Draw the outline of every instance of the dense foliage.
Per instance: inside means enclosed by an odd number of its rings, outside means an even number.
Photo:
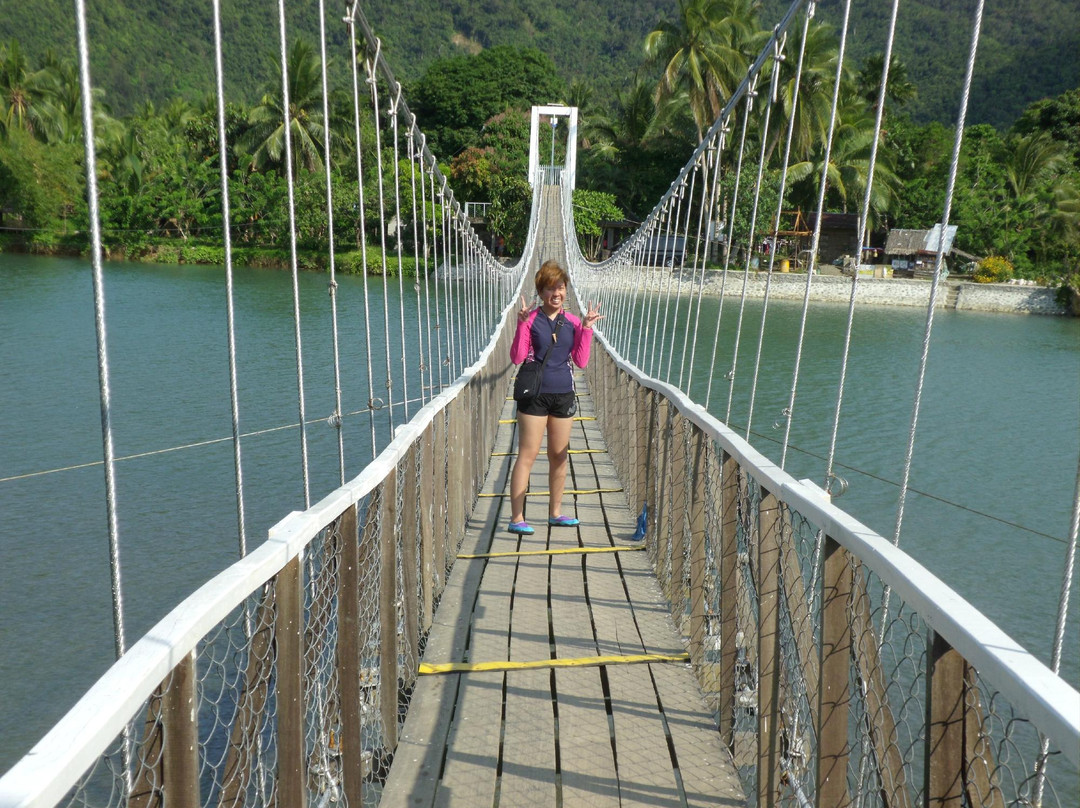
[[[679,0],[661,16],[652,15],[636,43],[634,63],[614,92],[605,89],[602,72],[582,72],[567,83],[567,61],[530,46],[558,28],[559,5],[492,5],[484,10],[536,36],[504,46],[459,22],[466,11],[454,5],[437,12],[417,3],[418,37],[435,36],[448,18],[459,37],[442,58],[403,61],[427,66],[409,82],[405,93],[459,201],[489,202],[488,226],[511,253],[522,245],[527,225],[529,106],[557,101],[579,108],[578,178],[581,244],[591,252],[601,220],[641,220],[670,184],[767,35],[757,0]],[[349,73],[339,60],[328,65],[332,90],[329,121],[323,118],[319,48],[294,34],[288,53],[290,107],[286,115],[272,47],[259,55],[244,81],[263,80],[227,110],[232,230],[239,250],[266,250],[268,257],[249,252],[244,260],[271,262],[287,248],[283,135],[290,130],[297,181],[297,233],[306,264],[324,261],[331,233],[322,201],[327,193],[322,158],[330,151],[335,249],[358,250],[379,234],[370,232],[379,169],[389,182],[398,159],[385,141],[379,151],[370,114],[362,119],[359,149],[366,164],[364,206],[356,204],[356,153]],[[975,256],[1001,255],[1021,277],[1055,278],[1076,272],[1080,251],[1080,88],[1031,103],[1008,129],[973,123],[964,133],[950,222],[958,226],[957,246]],[[222,230],[215,101],[205,92],[192,102],[193,85],[179,83],[163,98],[117,104],[132,111],[115,117],[108,92],[94,90],[104,235],[112,253],[211,261]],[[826,19],[837,3],[827,2],[807,30],[802,80],[796,84],[794,58],[780,64],[779,103],[764,134],[749,126],[739,187],[748,189],[757,181],[760,155],[764,210],[773,210],[782,179],[785,210],[815,210],[822,170],[827,210],[858,213],[866,190],[883,57],[875,51],[847,63],[841,77],[833,146],[826,165],[824,149],[838,55],[838,38]],[[0,220],[32,249],[61,250],[73,229],[85,229],[81,156],[81,104],[74,64],[50,54],[32,59],[18,41],[0,44]],[[928,59],[906,62],[902,54],[890,63],[882,138],[877,153],[870,223],[879,233],[890,227],[927,228],[940,219],[955,132],[947,125],[925,119],[923,73]],[[752,222],[745,192],[737,209],[718,211],[714,227],[746,234]],[[727,142],[721,186],[734,188],[738,119]],[[565,157],[565,128],[553,130],[554,162]],[[786,177],[781,175],[788,128],[793,134]],[[151,17],[159,11],[123,12],[116,19]],[[801,27],[795,28],[788,47],[801,48]],[[759,219],[756,233],[772,226]]]

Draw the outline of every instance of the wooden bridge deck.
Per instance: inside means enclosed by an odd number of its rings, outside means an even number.
[[[629,549],[616,552],[500,556],[457,560],[438,609],[424,656],[424,663],[526,662],[612,656],[606,663],[586,666],[435,674],[420,676],[382,799],[382,806],[664,806],[743,805],[743,796],[730,755],[722,745],[693,673],[684,661],[625,664],[617,658],[642,654],[679,655],[685,651],[644,552]],[[530,496],[525,509],[537,534],[520,538],[505,531],[509,518],[508,481],[515,443],[514,425],[501,425],[494,458],[460,552],[465,555],[590,548],[634,548],[634,519],[622,493],[566,495],[563,512],[580,518],[581,528],[546,528],[546,496]],[[578,420],[574,425],[570,449],[591,451],[572,455],[567,490],[619,489],[619,485],[594,420]],[[547,492],[547,465],[543,450],[532,472],[531,491]],[[581,378],[578,417],[591,418],[592,404]],[[507,401],[502,419],[514,418],[513,401]]]

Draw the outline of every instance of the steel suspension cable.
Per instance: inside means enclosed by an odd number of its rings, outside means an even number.
[[[414,278],[414,289],[416,297],[417,343],[418,370],[420,385],[420,396],[421,406],[426,405],[428,389],[424,382],[425,363],[424,358],[424,337],[425,331],[424,310],[421,300],[420,274],[425,264],[421,261],[420,242],[420,228],[417,210],[417,187],[416,176],[418,169],[421,173],[421,194],[423,190],[423,180],[421,156],[416,152],[416,139],[417,129],[415,115],[411,115],[408,139],[408,157],[410,169],[410,203],[412,211]]]
[[[768,134],[773,106],[778,103],[778,94],[780,71],[787,36],[774,43],[773,64],[769,101],[765,106],[761,131],[759,155],[752,207],[750,224],[745,251],[746,255],[743,270],[743,282],[732,352],[732,363],[727,375],[729,383],[728,396],[724,421],[730,423],[731,414],[741,341],[753,249],[755,238],[768,141]]]
[[[880,85],[878,91],[874,130],[867,172],[867,181],[862,203],[861,214],[858,221],[856,267],[853,273],[842,350],[836,402],[833,417],[824,483],[825,491],[831,493],[834,476],[834,467],[840,420],[849,361],[859,274],[857,268],[861,261],[868,228],[870,206],[884,111],[887,95],[887,88],[894,43],[899,0],[892,0]]]
[[[297,231],[295,209],[295,188],[291,131],[291,106],[287,60],[287,44],[284,0],[279,0],[278,5],[283,118],[290,252],[293,299],[293,311],[301,450],[303,489],[305,509],[310,506],[310,489],[304,383],[297,245]]]
[[[758,343],[750,392],[750,399],[747,417],[746,438],[749,438],[752,422],[764,343],[764,333],[768,310],[777,243],[777,235],[781,218],[792,142],[798,109],[798,99],[801,88],[802,77],[809,26],[816,4],[810,1],[805,12],[795,78],[792,93],[792,98],[780,174],[780,180],[773,226],[772,242],[770,251],[758,338]],[[767,129],[762,135],[767,138]]]
[[[224,79],[220,0],[213,0],[212,5],[215,58],[216,110],[222,202],[223,239],[225,262],[225,275],[227,342],[230,394],[230,401],[239,555],[242,559],[247,554],[246,537],[246,514],[243,479],[236,348],[236,324],[234,300],[234,273],[230,224],[231,208],[228,175],[228,160],[225,116]]]
[[[757,94],[756,89],[761,73],[756,73],[751,78],[744,100],[744,112],[742,117],[740,138],[730,210],[727,214],[728,222],[728,230],[724,244],[724,253],[718,309],[715,325],[713,345],[710,361],[704,409],[708,410],[711,398],[711,391],[719,343],[719,339],[731,253],[731,247],[734,235],[734,225],[738,203],[748,123]]]
[[[399,315],[402,379],[403,413],[403,421],[409,421],[408,379],[404,301],[404,267],[401,241],[402,225],[400,168],[400,141],[399,118],[402,90],[401,83],[396,82],[395,97],[390,109],[393,138],[394,166],[394,202],[395,206],[394,227],[394,236],[397,264]]]
[[[392,371],[389,304],[387,273],[387,256],[385,183],[382,150],[382,131],[379,100],[377,65],[381,49],[381,40],[376,38],[377,47],[375,57],[369,64],[369,73],[368,80],[372,101],[375,137],[377,184],[379,215],[379,226],[383,316],[385,384],[386,396],[385,404],[388,418],[388,435],[392,435],[394,428],[394,397]]]
[[[323,120],[324,144],[323,142],[328,242],[329,284],[328,284],[331,312],[332,341],[335,409],[330,421],[336,432],[338,449],[339,481],[341,485],[345,483],[345,461],[343,437],[343,416],[339,330],[337,304],[337,292],[333,205],[333,189],[331,169],[331,135],[326,43],[325,0],[319,0],[318,8],[319,13]]]
[[[721,172],[723,150],[726,142],[727,126],[722,126],[716,133],[714,146],[705,152],[713,162],[710,186],[707,193],[707,201],[700,210],[697,237],[697,248],[700,252],[702,243],[702,221],[708,222],[704,242],[705,246],[703,254],[695,254],[695,262],[700,264],[701,277],[698,281],[698,292],[693,332],[692,346],[690,352],[690,369],[692,377],[698,335],[700,326],[700,319],[705,282],[706,266],[712,238],[716,199],[719,188],[719,179]],[[687,348],[685,340],[680,363],[679,388],[682,389]],[[703,200],[706,196],[705,183],[703,183]]]
[[[109,543],[110,577],[114,634],[114,654],[118,660],[126,651],[122,578],[117,510],[115,456],[113,436],[106,311],[95,140],[94,139],[92,86],[90,76],[88,35],[84,0],[76,0],[76,19],[84,147],[86,165],[87,195],[91,242],[92,278],[98,370],[100,408],[106,495],[106,509]]]
[[[671,333],[674,337],[678,330],[679,315],[685,271],[685,253],[686,243],[689,231],[689,222],[692,215],[693,203],[697,180],[701,170],[702,162],[705,152],[700,152],[695,168],[690,174],[690,184],[686,195],[686,220],[680,228],[678,217],[676,223],[676,234],[673,238],[671,245],[673,252],[671,261],[672,267],[671,275],[678,271],[679,275],[676,291],[671,329]],[[670,383],[676,340],[672,337],[669,342],[667,374],[665,378]],[[678,247],[680,237],[683,247]],[[669,333],[665,325],[665,334]],[[676,259],[676,249],[678,257],[678,263]]]
[[[934,269],[917,377],[912,413],[905,455],[895,526],[892,541],[898,547],[902,527],[923,391],[942,265],[945,233],[949,221],[959,163],[972,80],[981,28],[985,0],[978,0],[966,68],[945,196],[944,209],[941,223]]]
[[[368,414],[371,455],[372,461],[377,456],[373,367],[371,346],[370,309],[367,269],[368,264],[367,249],[365,200],[363,176],[362,139],[360,112],[360,86],[358,65],[359,61],[356,46],[357,39],[355,27],[357,9],[355,3],[346,19],[349,34],[353,91],[353,102],[357,172],[358,209],[360,224],[360,237],[361,259],[364,275],[362,283],[368,400]]]
[[[845,0],[830,115],[818,191],[817,212],[807,268],[803,304],[800,320],[789,399],[785,414],[785,427],[781,450],[780,469],[785,468],[795,405],[809,309],[812,280],[817,264],[817,253],[820,243],[821,228],[825,210],[825,199],[828,186],[829,167],[834,139],[850,16],[851,0]],[[776,238],[774,234],[773,259],[776,251]]]

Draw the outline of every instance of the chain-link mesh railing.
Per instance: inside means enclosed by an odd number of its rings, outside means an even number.
[[[133,647],[35,749],[3,778],[0,802],[23,805],[140,806],[170,806],[377,805],[415,685],[421,651],[493,446],[497,417],[505,399],[511,371],[507,361],[514,317],[507,309],[503,328],[471,371],[421,411],[362,475],[303,513],[294,513],[272,529],[270,540],[192,595]]]
[[[683,629],[699,681],[741,775],[749,805],[834,806],[1070,806],[1076,804],[1079,693],[1010,640],[956,594],[888,542],[831,505],[827,495],[811,483],[793,479],[674,388],[645,375],[613,354],[600,338],[587,372],[599,420],[633,512],[645,514],[647,548],[677,624]],[[1042,738],[1049,739],[1050,756],[1040,759]]]

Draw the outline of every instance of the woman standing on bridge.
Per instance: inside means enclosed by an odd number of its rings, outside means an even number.
[[[577,526],[580,520],[561,514],[561,503],[567,469],[570,432],[576,405],[571,362],[582,368],[588,364],[592,339],[592,327],[603,315],[591,303],[583,320],[563,310],[569,278],[565,270],[557,261],[547,260],[535,275],[535,287],[542,304],[531,311],[522,295],[517,328],[510,352],[511,362],[519,365],[527,359],[543,360],[541,382],[536,395],[518,402],[517,417],[519,436],[518,453],[511,477],[511,497],[512,517],[508,528],[511,533],[528,535],[536,532],[524,519],[525,496],[531,472],[546,429],[549,466],[549,487],[548,524],[554,526]]]

